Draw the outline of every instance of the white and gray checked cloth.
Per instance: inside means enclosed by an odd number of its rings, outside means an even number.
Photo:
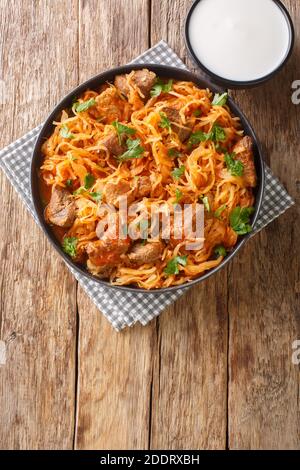
[[[74,276],[98,308],[118,332],[126,326],[131,326],[138,322],[144,325],[157,316],[168,306],[185,293],[189,287],[182,288],[175,292],[165,293],[144,293],[120,291],[107,287],[102,287],[97,283],[79,274],[69,267]],[[30,181],[30,167],[33,150],[36,138],[41,128],[39,126],[9,145],[0,152],[0,165],[28,209],[37,222],[31,198]],[[265,168],[266,183],[263,203],[259,217],[254,228],[254,233],[259,231],[277,217],[288,209],[294,202],[285,189],[267,166]],[[164,41],[160,42],[131,62],[141,64],[145,63],[162,64],[187,69],[184,64],[174,52]]]

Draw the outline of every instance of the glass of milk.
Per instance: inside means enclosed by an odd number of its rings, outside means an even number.
[[[288,59],[292,51],[294,42],[294,30],[292,21],[288,12],[279,0],[196,0],[192,6],[187,16],[185,28],[186,43],[190,53],[201,69],[217,83],[230,88],[245,88],[258,85],[270,79],[281,69]]]

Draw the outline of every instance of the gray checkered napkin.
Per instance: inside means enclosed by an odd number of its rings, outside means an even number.
[[[121,291],[101,286],[95,282],[86,278],[69,268],[88,295],[117,331],[139,322],[144,325],[157,316],[169,305],[181,296],[189,287],[182,288],[172,293],[135,293]],[[31,198],[30,185],[30,165],[34,144],[41,127],[39,126],[5,148],[0,153],[0,165],[12,184],[23,200],[27,208],[37,222]],[[279,181],[273,175],[267,166],[265,170],[266,178],[266,186],[262,209],[255,227],[255,232],[259,231],[291,206],[294,202]],[[164,41],[160,42],[135,59],[132,63],[144,63],[163,64],[186,69],[185,65]]]

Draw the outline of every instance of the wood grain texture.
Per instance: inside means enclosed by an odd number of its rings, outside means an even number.
[[[266,155],[274,172],[286,186],[290,194],[295,198],[297,205],[275,221],[260,234],[251,240],[231,265],[229,283],[230,348],[229,353],[229,447],[236,449],[300,449],[300,413],[299,390],[300,382],[299,367],[292,364],[292,342],[300,337],[299,263],[300,256],[299,191],[300,164],[299,155],[300,107],[291,103],[291,83],[300,77],[299,48],[300,3],[290,0],[284,2],[292,13],[297,33],[296,47],[293,56],[285,69],[272,81],[257,89],[234,93],[235,98],[254,125],[265,150]]]
[[[166,0],[162,1],[158,0],[151,0],[151,41],[152,45],[163,39],[167,42],[183,61],[188,65],[190,69],[195,69],[194,64],[189,58],[187,50],[184,43],[184,30],[185,18],[188,11],[193,2],[192,0]]]
[[[0,367],[0,449],[17,449],[72,448],[74,423],[75,383],[74,365],[75,361],[76,286],[74,280],[31,217],[2,172],[0,176],[1,192],[1,222],[0,227],[1,287],[0,340],[5,342],[6,360]],[[1,83],[5,88],[4,100],[0,105],[1,117],[1,144],[5,145],[41,122],[60,97],[77,82],[77,70],[73,60],[66,61],[66,56],[73,58],[76,52],[77,18],[76,2],[69,1],[67,11],[61,1],[15,1],[12,8],[12,2],[0,0]]]
[[[155,352],[155,362],[153,382],[151,449],[222,449],[226,447],[227,381],[227,305],[226,271],[195,287],[157,320],[157,348]],[[187,59],[182,35],[186,13],[192,2],[188,0],[164,1],[152,0],[152,19],[151,40],[153,45],[163,37],[183,59]]]
[[[137,326],[122,333],[116,333],[90,301],[79,288],[78,297],[78,306],[80,319],[78,356],[79,360],[76,445],[78,449],[106,448],[115,449],[147,449],[149,436],[150,390],[154,326],[153,324],[146,327]],[[135,1],[103,0],[99,1],[80,2],[79,71],[81,80],[108,68],[126,63],[148,48],[148,2],[143,0]],[[91,61],[91,50],[93,57]]]
[[[215,278],[211,279],[199,286],[192,289],[172,307],[157,320],[157,334],[158,338],[153,376],[153,384],[151,442],[151,449],[224,449],[226,445],[227,383],[227,322],[226,279],[223,274],[218,274]]]

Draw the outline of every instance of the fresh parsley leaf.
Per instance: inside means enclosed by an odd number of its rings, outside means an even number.
[[[176,203],[177,203],[182,199],[183,195],[183,193],[177,188],[176,187],[175,195],[176,199]]]
[[[90,193],[90,196],[97,202],[99,202],[102,198],[102,193],[100,192],[94,192]]]
[[[76,256],[76,250],[78,239],[75,237],[65,237],[63,240],[63,251],[69,255],[69,256],[74,257]]]
[[[77,102],[74,103],[73,107],[76,112],[80,113],[80,112],[88,110],[89,108],[94,106],[96,103],[95,99],[94,98],[90,98],[90,99],[81,103]]]
[[[221,206],[215,211],[214,216],[219,219],[221,215],[226,208],[226,204],[225,204]]]
[[[88,173],[87,173],[84,178],[84,187],[86,190],[90,189],[93,185],[95,181],[95,177],[92,174]]]
[[[243,235],[248,233],[252,231],[252,228],[249,222],[250,220],[250,215],[254,212],[254,208],[252,207],[243,207],[236,206],[232,211],[230,215],[230,224],[233,230],[239,235]]]
[[[179,273],[179,265],[186,266],[187,262],[187,257],[186,255],[184,256],[177,256],[171,259],[167,264],[166,268],[164,269],[164,273],[170,275],[175,275]]]
[[[197,145],[201,142],[205,142],[206,141],[211,140],[215,142],[222,141],[226,140],[226,134],[223,128],[217,124],[214,124],[210,132],[206,133],[200,130],[193,133],[191,135],[188,142],[189,146]]]
[[[202,113],[200,109],[196,109],[193,113],[194,116],[197,117],[201,116]]]
[[[81,194],[86,191],[85,190],[83,187],[81,187],[79,188],[73,192],[73,195],[76,196]]]
[[[73,139],[75,137],[73,133],[70,132],[68,126],[65,124],[63,124],[60,130],[60,135],[64,138],[69,139]]]
[[[169,157],[178,157],[180,154],[180,152],[174,148],[170,148],[167,153]]]
[[[162,91],[162,86],[158,79],[157,81],[152,88],[150,92],[151,97],[156,97],[160,95]]]
[[[220,256],[221,256],[225,257],[227,253],[227,252],[224,246],[222,245],[218,245],[220,246],[216,246],[214,250],[215,255],[219,257]]]
[[[164,83],[162,87],[162,91],[165,93],[169,93],[172,89],[173,84],[173,80],[171,79],[166,83]]]
[[[73,181],[71,179],[67,179],[69,180],[66,180],[66,185],[69,187],[73,185]]]
[[[201,196],[200,198],[203,203],[204,206],[207,212],[210,212],[211,209],[210,208],[209,200],[207,196]]]
[[[190,139],[189,137],[188,144],[191,146],[196,145],[207,140],[208,140],[208,134],[203,132],[199,130],[191,134]]]
[[[224,106],[226,104],[228,96],[228,93],[224,92],[226,93],[220,94],[216,93],[214,96],[212,103],[213,106]]]
[[[173,83],[173,80],[170,80],[166,83],[164,83],[159,77],[156,81],[156,82],[150,92],[151,97],[155,97],[159,96],[162,92],[164,93],[168,93],[171,91]]]
[[[224,158],[227,168],[230,172],[232,176],[241,176],[243,175],[244,167],[243,163],[241,161],[237,160],[234,158],[235,154],[233,153],[225,153]]]
[[[131,159],[135,159],[142,158],[144,153],[144,148],[140,145],[141,141],[140,139],[127,139],[126,143],[127,147],[128,150],[117,158],[120,161],[125,161]]]
[[[178,168],[176,168],[171,172],[171,176],[172,175],[174,179],[179,180],[182,175],[183,175],[185,171],[185,167],[186,166],[182,165]]]
[[[159,123],[159,127],[168,129],[169,131],[171,128],[171,123],[167,116],[162,112],[159,113],[161,119]]]
[[[225,131],[220,125],[216,124],[214,124],[210,133],[210,140],[217,142],[226,140],[226,135]]]
[[[117,121],[115,121],[111,123],[115,128],[118,135],[120,145],[121,143],[121,137],[124,135],[132,135],[136,133],[135,129],[133,129],[127,126],[122,124]]]

